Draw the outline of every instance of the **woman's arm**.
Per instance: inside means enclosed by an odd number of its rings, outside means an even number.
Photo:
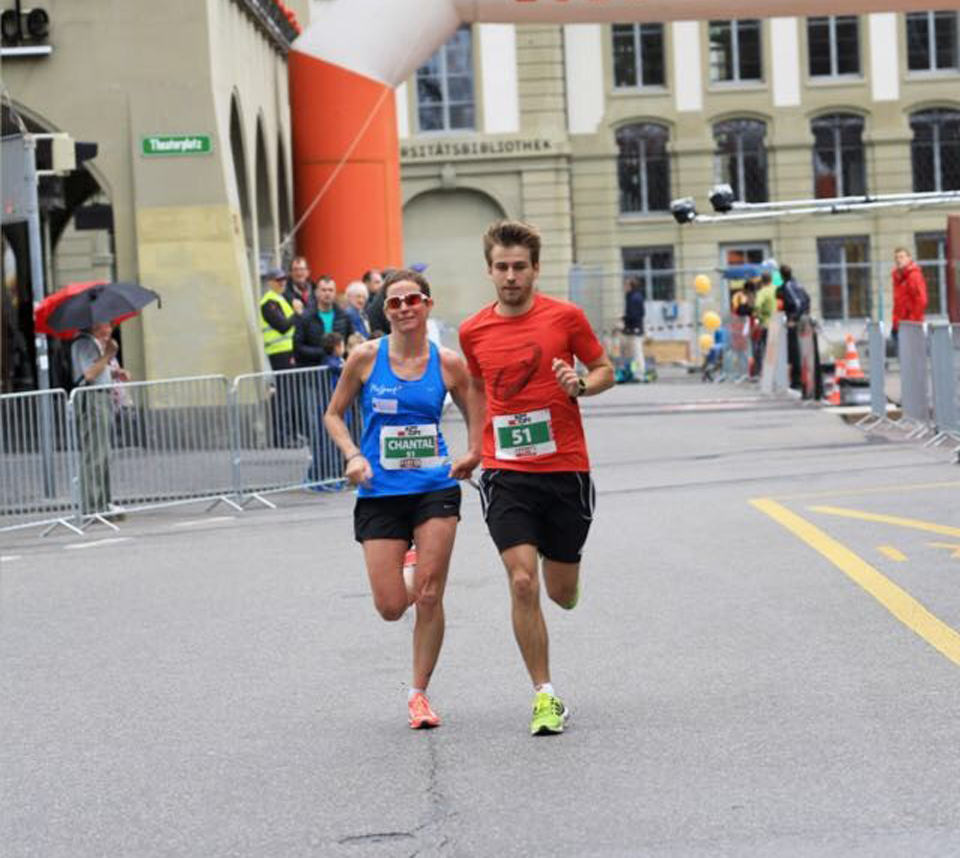
[[[372,468],[353,440],[345,421],[344,416],[355,400],[370,372],[379,343],[372,341],[360,346],[352,351],[345,364],[334,392],[324,416],[324,425],[331,438],[340,450],[345,460],[345,477],[353,484],[368,483],[372,476]]]
[[[444,380],[453,400],[463,415],[468,427],[468,452],[451,463],[450,475],[456,479],[469,479],[482,458],[482,442],[486,408],[486,403],[482,379],[471,379],[466,363],[463,358],[451,350],[443,349],[441,353],[441,364],[444,376]],[[479,386],[479,396],[474,389],[475,381]]]

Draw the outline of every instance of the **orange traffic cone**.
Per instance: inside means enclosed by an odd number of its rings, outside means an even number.
[[[846,352],[844,362],[846,366],[846,377],[852,379],[856,378],[861,379],[866,377],[860,365],[859,358],[854,338],[852,334],[846,335]]]
[[[824,398],[829,405],[841,405],[839,380],[846,377],[846,361],[842,359],[835,359],[835,369],[833,377],[830,381],[831,388]]]

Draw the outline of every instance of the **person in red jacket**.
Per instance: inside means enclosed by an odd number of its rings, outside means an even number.
[[[927,301],[927,287],[921,269],[913,260],[909,251],[903,247],[898,247],[894,252],[895,267],[892,272],[893,309],[892,328],[896,340],[899,326],[900,321],[923,322]]]

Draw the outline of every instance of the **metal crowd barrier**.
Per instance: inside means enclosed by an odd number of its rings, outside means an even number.
[[[25,527],[46,526],[45,534],[59,525],[78,530],[70,520],[75,517],[75,505],[72,490],[72,477],[75,460],[72,434],[68,421],[68,404],[66,392],[57,390],[11,394],[0,397],[0,530],[12,530]]]
[[[77,387],[69,396],[77,462],[75,499],[82,527],[95,519],[114,528],[113,520],[126,511],[200,501],[225,502],[234,506],[233,495],[229,384],[224,376],[203,376],[148,382],[119,383],[109,387],[93,386]]]
[[[113,528],[126,512],[196,502],[225,503],[239,510],[254,500],[273,507],[266,495],[295,489],[338,490],[343,487],[341,454],[325,431],[321,420],[337,380],[333,371],[324,367],[239,376],[231,382],[222,375],[77,387],[69,396],[62,390],[0,395],[0,531],[45,525],[48,531],[61,524],[79,533],[96,521]],[[358,445],[363,430],[359,402],[347,414],[347,422]]]
[[[898,339],[898,352],[900,365],[901,387],[901,406],[903,417],[915,427],[910,431],[909,438],[925,434],[931,418],[926,329],[924,323],[912,322],[901,322],[899,326]]]
[[[960,383],[960,325],[935,324],[930,326],[930,348],[931,382],[933,401],[934,436],[927,442],[927,446],[937,446],[949,441],[960,444]]]
[[[888,419],[886,411],[885,369],[885,341],[880,323],[872,322],[868,324],[871,412],[856,424],[868,432],[884,425],[905,431],[907,438],[915,440],[926,439],[926,446],[940,446],[948,442],[957,445],[954,452],[960,452],[960,326],[937,323],[901,323],[899,327],[898,348],[900,371],[902,417],[898,420]]]
[[[342,487],[342,457],[323,427],[322,416],[329,402],[338,374],[326,367],[313,367],[238,376],[231,386],[231,400],[234,419],[234,479],[238,501],[243,506],[255,501],[273,507],[266,495],[298,488],[333,491]],[[359,413],[349,415],[348,423],[359,428]]]

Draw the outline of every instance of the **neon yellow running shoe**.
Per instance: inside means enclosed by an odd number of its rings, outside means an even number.
[[[532,735],[544,735],[559,734],[563,732],[565,724],[569,716],[569,711],[559,698],[548,693],[541,692],[536,695],[533,710],[533,716],[530,730]]]

